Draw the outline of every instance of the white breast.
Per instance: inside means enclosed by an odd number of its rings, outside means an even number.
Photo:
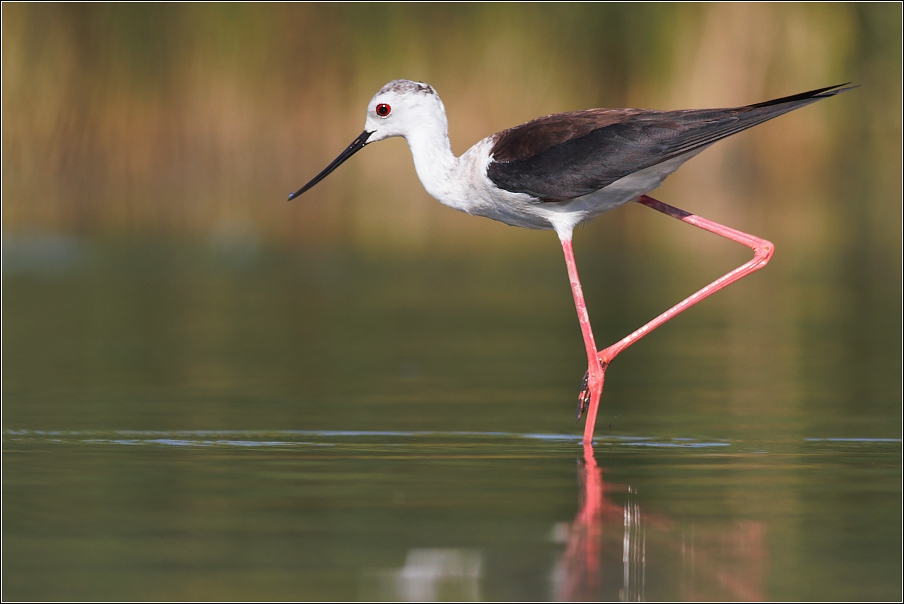
[[[424,183],[428,192],[443,204],[469,214],[490,218],[509,225],[532,229],[555,230],[562,236],[570,233],[576,225],[617,207],[655,189],[672,173],[686,161],[700,152],[702,148],[631,174],[593,193],[563,202],[543,202],[528,194],[511,192],[499,188],[487,177],[487,168],[491,161],[492,136],[478,142],[454,162],[443,175],[442,182]]]

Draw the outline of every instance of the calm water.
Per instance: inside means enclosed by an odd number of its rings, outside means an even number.
[[[268,250],[254,245],[119,245],[34,237],[3,240],[3,597],[7,599],[525,599],[804,599],[897,600],[901,594],[901,524],[900,289],[877,277],[807,282],[776,268],[707,302],[625,353],[609,370],[593,449],[582,449],[573,410],[585,360],[563,267],[552,237],[533,257],[375,258],[343,253]],[[577,243],[592,318],[601,341],[613,340],[700,284],[706,273],[672,273],[668,258],[595,258]]]

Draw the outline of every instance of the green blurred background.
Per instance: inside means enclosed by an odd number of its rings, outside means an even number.
[[[584,108],[630,106],[665,109],[742,105],[850,80],[861,87],[722,142],[682,168],[656,194],[669,203],[773,240],[778,252],[767,270],[700,306],[625,355],[623,374],[652,385],[664,374],[722,376],[712,395],[743,416],[754,406],[764,417],[784,414],[788,400],[842,391],[849,402],[839,420],[900,418],[901,242],[901,11],[895,4],[401,5],[3,5],[3,47],[4,423],[13,427],[108,423],[113,427],[204,427],[284,424],[282,415],[229,416],[223,398],[231,395],[261,410],[268,396],[297,423],[310,421],[301,402],[459,399],[481,393],[502,406],[529,399],[566,419],[583,369],[579,334],[556,237],[460,214],[430,199],[417,180],[405,142],[399,138],[369,148],[300,200],[286,204],[285,197],[327,164],[361,130],[367,101],[388,79],[406,78],[431,82],[446,103],[455,153],[494,132],[543,114]],[[745,250],[630,204],[599,219],[576,233],[577,255],[600,343],[610,342],[747,257]],[[453,422],[438,405],[419,404],[415,416],[428,423]],[[202,414],[199,400],[184,406],[184,389],[219,401]],[[195,422],[180,417],[188,407],[201,413]],[[527,414],[524,429],[545,425]]]
[[[861,85],[858,91],[807,109],[716,146],[672,178],[662,196],[679,205],[779,238],[781,255],[810,254],[831,265],[855,247],[876,257],[897,258],[900,245],[901,20],[895,5],[507,5],[77,6],[23,4],[3,7],[3,230],[8,234],[37,230],[95,236],[194,237],[236,231],[281,244],[424,250],[442,246],[536,246],[538,236],[456,214],[430,200],[419,186],[402,139],[370,149],[298,204],[281,203],[287,194],[319,170],[361,130],[367,101],[386,80],[406,78],[431,82],[445,100],[456,154],[489,134],[540,115],[583,108],[634,106],[661,109],[734,106],[848,81]],[[628,245],[646,246],[661,237],[684,237],[686,230],[669,225],[666,233],[648,233],[655,221],[644,213],[634,225],[596,231],[587,242],[618,232]],[[630,219],[612,216],[603,223]]]

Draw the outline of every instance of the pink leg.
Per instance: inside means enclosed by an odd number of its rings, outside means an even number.
[[[588,369],[579,399],[578,418],[587,404],[595,412],[598,407],[599,399],[602,392],[605,374],[605,366],[601,364],[592,332],[573,253],[572,241],[564,238],[561,242],[563,248],[571,287],[588,358]],[[587,425],[590,425],[590,433],[585,428],[584,445],[592,445],[593,422],[588,414]]]
[[[583,442],[588,445],[592,440],[605,371],[614,358],[625,349],[653,330],[685,310],[728,285],[765,266],[774,254],[774,247],[771,242],[736,230],[684,211],[644,195],[638,198],[637,202],[684,222],[750,247],[754,252],[754,258],[696,292],[616,343],[598,353],[600,373],[595,379],[593,369],[598,365],[591,362],[586,386],[579,398],[579,412],[586,407],[587,411]],[[576,302],[581,292],[579,283],[575,286],[577,277],[572,256],[569,262],[570,242],[565,261],[569,263],[569,273]],[[585,329],[586,313],[581,296],[578,312],[586,345],[592,345],[592,333],[588,344],[589,320]],[[598,383],[599,392],[594,390]]]

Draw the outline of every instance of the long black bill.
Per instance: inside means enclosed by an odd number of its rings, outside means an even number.
[[[367,144],[367,139],[374,133],[365,130],[334,160],[323,170],[309,182],[295,192],[290,194],[288,198],[290,201],[304,193],[322,180],[344,162]]]

